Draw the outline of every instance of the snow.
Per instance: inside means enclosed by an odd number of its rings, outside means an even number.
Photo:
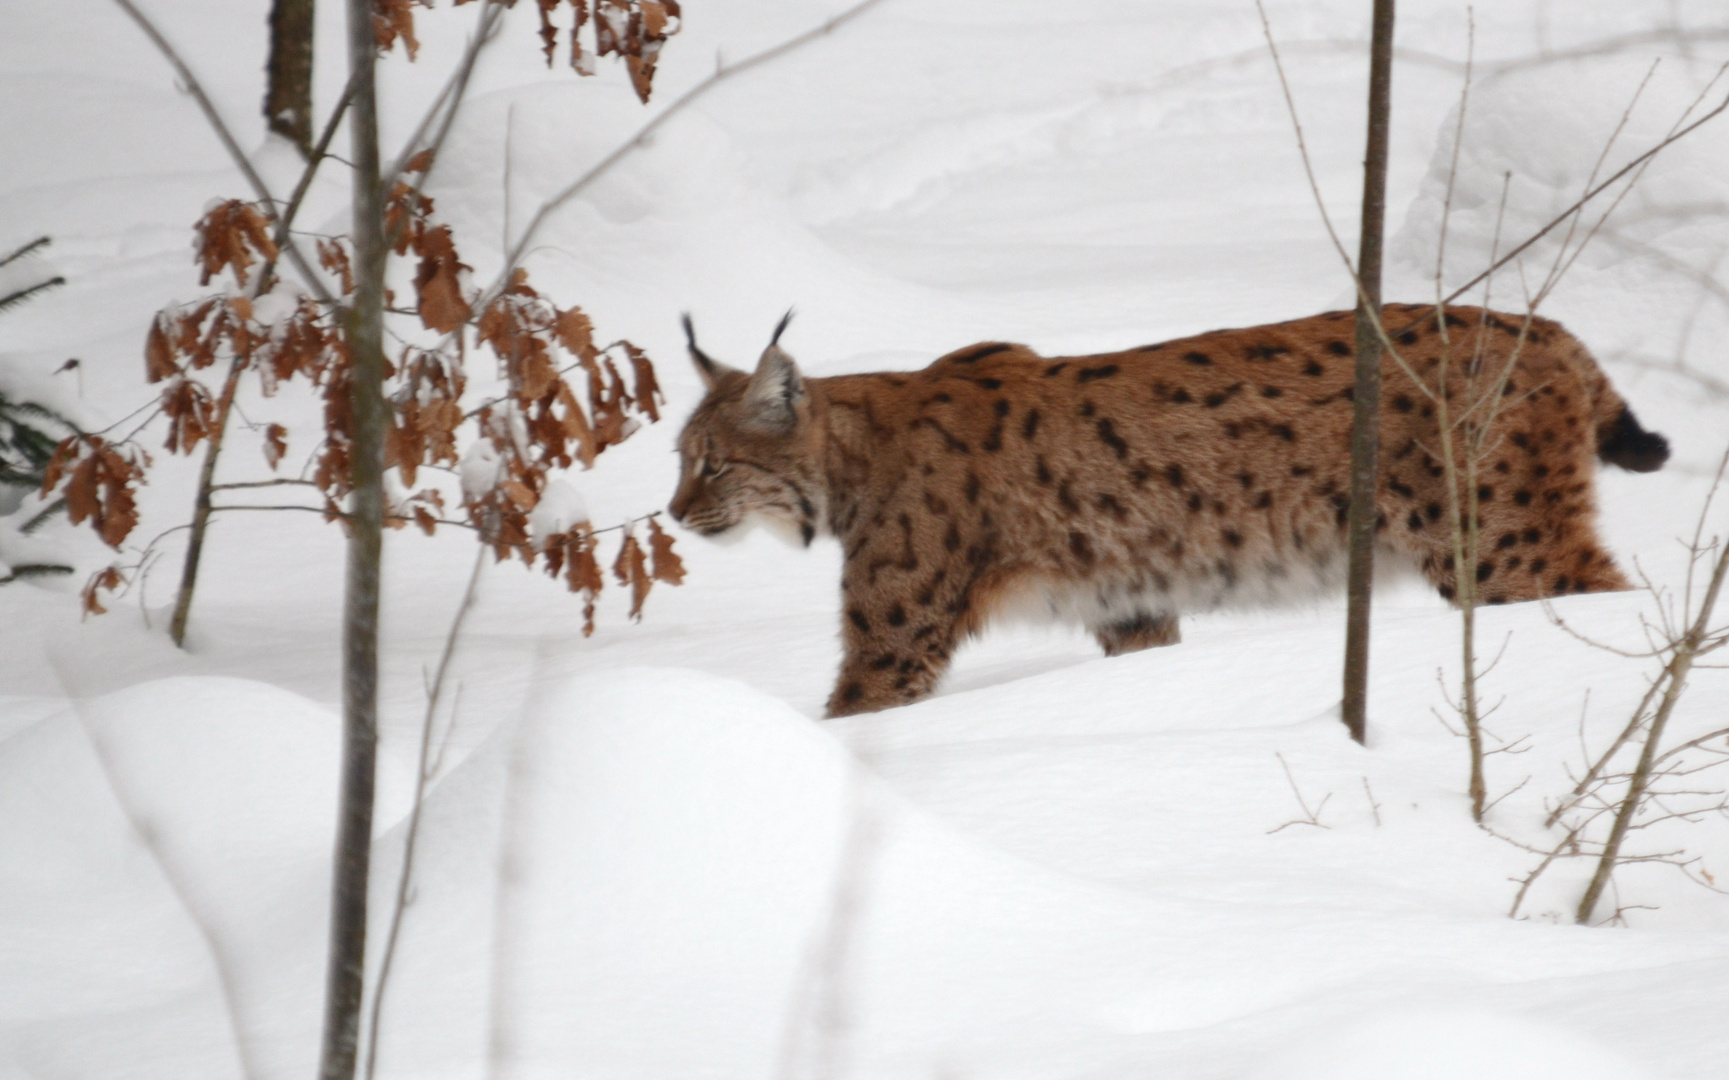
[[[1537,857],[1472,825],[1448,696],[1459,679],[1458,618],[1416,582],[1383,581],[1375,616],[1368,747],[1345,740],[1337,716],[1340,603],[1187,619],[1182,645],[1108,660],[1075,630],[1004,626],[967,647],[933,699],[876,715],[819,722],[838,659],[835,545],[794,552],[761,531],[725,548],[676,532],[687,583],[655,587],[639,625],[610,590],[591,638],[561,584],[505,563],[485,570],[431,734],[435,761],[380,1019],[379,1075],[1340,1078],[1715,1078],[1729,1049],[1729,901],[1660,863],[1620,870],[1625,928],[1571,925],[1588,866],[1558,862],[1506,916]],[[559,483],[532,523],[537,537],[587,518],[600,528],[662,507],[676,479],[675,430],[701,394],[677,321],[691,310],[706,352],[748,368],[787,305],[800,311],[782,342],[809,375],[916,366],[975,339],[1021,340],[1045,352],[1104,349],[1346,305],[1350,295],[1309,193],[1253,7],[1194,1],[891,0],[828,38],[723,85],[541,226],[527,262],[536,288],[658,359],[668,418]],[[113,554],[62,522],[25,537],[0,519],[0,561],[67,561],[79,572],[0,588],[0,1077],[307,1076],[316,1065],[337,763],[342,536],[316,514],[221,515],[210,534],[186,652],[165,638],[182,534],[163,537],[152,573],[103,617],[79,618],[77,588]],[[66,285],[0,317],[0,385],[100,430],[149,400],[139,353],[153,312],[201,296],[187,244],[201,207],[247,191],[190,101],[119,9],[95,0],[10,11],[0,47],[0,251],[44,233]],[[1663,473],[1600,475],[1604,534],[1620,560],[1671,591],[1683,588],[1689,537],[1728,429],[1721,392],[1673,367],[1729,381],[1719,263],[1728,246],[1729,128],[1708,127],[1661,155],[1540,309],[1578,333],[1675,458]],[[1665,56],[1603,162],[1611,170],[1669,129],[1714,73],[1721,41],[1646,44],[1515,69],[1497,64],[1663,25],[1712,26],[1710,6],[1519,0],[1476,11],[1477,64],[1448,214],[1446,284],[1462,283],[1487,255],[1578,196],[1656,54]],[[645,111],[615,66],[588,80],[541,66],[534,12],[520,4],[484,60],[428,190],[484,283],[541,205],[711,70],[822,22],[840,5],[812,0],[688,6]],[[1655,664],[1590,646],[1551,622],[1636,654],[1660,603],[1638,591],[1480,612],[1489,728],[1517,752],[1489,758],[1493,829],[1546,848],[1545,811],[1642,696]],[[380,968],[405,846],[427,690],[473,559],[470,536],[388,535],[370,972]],[[1430,298],[1460,99],[1465,9],[1437,1],[1401,4],[1390,195],[1389,296]],[[1353,250],[1367,4],[1288,0],[1269,6],[1329,211]],[[266,3],[151,3],[270,184],[286,191],[298,165],[257,116]],[[385,62],[386,143],[409,132],[473,23],[468,12],[419,11],[420,63]],[[262,426],[290,428],[289,475],[311,449],[319,405],[296,386],[267,399],[248,386],[222,475],[263,479]],[[198,464],[157,452],[137,544],[185,520]],[[1640,851],[1684,849],[1714,873],[1729,863],[1729,829],[1713,816],[1645,831]],[[1696,671],[1674,721],[1677,741],[1723,726],[1729,672]],[[341,91],[342,11],[320,4],[317,101]],[[347,177],[334,168],[312,185],[304,227],[342,231]],[[447,502],[491,487],[497,460],[476,443],[444,482]],[[1534,290],[1555,260],[1557,239],[1535,248],[1523,271]],[[1496,278],[1496,303],[1520,307],[1520,277]]]

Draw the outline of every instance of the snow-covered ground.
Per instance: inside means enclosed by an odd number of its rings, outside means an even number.
[[[837,661],[838,550],[791,551],[764,534],[724,549],[681,534],[687,583],[656,588],[638,625],[609,593],[594,637],[581,636],[580,600],[515,564],[488,567],[457,653],[405,916],[379,1026],[378,1067],[385,1076],[1463,1078],[1718,1077],[1729,1054],[1729,901],[1663,864],[1624,867],[1602,914],[1621,904],[1625,928],[1571,926],[1587,865],[1557,863],[1509,920],[1515,890],[1538,859],[1470,823],[1464,745],[1443,724],[1458,674],[1457,616],[1414,582],[1387,582],[1376,610],[1369,747],[1350,744],[1336,718],[1342,605],[1189,618],[1182,645],[1106,661],[1078,630],[1003,628],[966,647],[935,699],[878,715],[819,722]],[[700,395],[676,323],[690,309],[709,352],[746,363],[789,303],[800,312],[783,342],[812,374],[912,366],[982,337],[1020,340],[1049,353],[1111,348],[1348,305],[1342,270],[1315,210],[1253,5],[1202,0],[888,0],[831,36],[722,86],[549,222],[528,262],[537,286],[658,358],[670,415],[575,479],[597,524],[651,511],[672,494],[676,426]],[[79,565],[72,579],[0,586],[0,1077],[308,1076],[316,1059],[336,769],[341,536],[314,514],[230,514],[212,529],[186,653],[163,633],[179,548],[105,617],[80,620],[76,589],[111,553],[63,522],[26,539],[0,520],[0,563],[54,556]],[[0,388],[103,428],[148,401],[141,343],[157,308],[198,296],[189,229],[211,199],[247,194],[196,108],[121,10],[100,0],[9,5],[0,19],[0,250],[50,233],[49,268],[70,284],[0,318]],[[1540,223],[1580,193],[1654,57],[1664,56],[1606,159],[1611,170],[1669,130],[1729,51],[1713,4],[1510,0],[1476,10],[1476,63],[1450,206],[1446,197],[1468,22],[1463,4],[1410,0],[1399,12],[1387,295],[1432,298],[1444,207],[1449,285]],[[1619,559],[1673,591],[1729,425],[1721,258],[1729,248],[1729,118],[1662,155],[1541,309],[1580,335],[1675,457],[1661,474],[1602,474],[1603,529]],[[532,5],[520,5],[484,61],[430,189],[483,282],[536,206],[711,70],[820,23],[841,5],[810,0],[694,3],[644,110],[614,67],[589,80],[541,66]],[[1654,664],[1589,647],[1527,604],[1481,614],[1492,731],[1525,751],[1489,759],[1494,829],[1546,847],[1545,808],[1642,695]],[[474,555],[468,538],[389,535],[373,954],[382,946],[404,842],[425,692]],[[1323,195],[1350,250],[1358,195],[1367,2],[1287,0],[1269,5]],[[273,185],[293,184],[293,151],[266,139],[258,115],[267,3],[160,0],[145,5],[197,72]],[[384,65],[386,140],[404,137],[473,23],[475,7],[420,13],[421,61]],[[1650,595],[1572,597],[1554,608],[1576,630],[1637,651]],[[196,466],[162,453],[145,493],[138,543],[186,519]],[[1729,827],[1714,817],[1639,835],[1637,850],[1703,857],[1696,874],[1729,867]],[[1676,717],[1676,742],[1726,724],[1729,676],[1698,671]],[[240,399],[248,420],[310,431],[317,405],[297,390]],[[320,5],[319,104],[341,91],[342,12]],[[347,177],[334,167],[313,187],[305,227],[341,232]],[[1555,259],[1555,240],[1495,283],[1495,302],[1518,309]],[[262,476],[254,434],[242,432],[222,461],[234,479]],[[1670,22],[1716,32],[1663,40]],[[1579,58],[1507,67],[1539,51]]]

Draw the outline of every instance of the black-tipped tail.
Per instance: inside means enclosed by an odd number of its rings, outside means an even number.
[[[1598,457],[1603,461],[1634,472],[1644,473],[1659,470],[1669,457],[1669,446],[1666,438],[1660,434],[1644,430],[1631,411],[1624,406],[1612,424],[1599,433]]]

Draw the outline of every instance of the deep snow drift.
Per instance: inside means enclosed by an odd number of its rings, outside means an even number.
[[[792,552],[764,534],[725,549],[680,535],[687,584],[656,588],[638,625],[611,594],[585,640],[577,598],[511,564],[487,568],[433,732],[437,758],[379,1029],[383,1075],[1419,1078],[1714,1077],[1729,1050],[1729,901],[1661,863],[1623,868],[1615,894],[1628,928],[1570,926],[1587,865],[1556,863],[1509,920],[1516,885],[1538,858],[1470,824],[1462,743],[1443,726],[1458,673],[1457,617],[1413,582],[1385,582],[1376,615],[1369,748],[1351,745],[1336,720],[1340,606],[1188,619],[1181,646],[1109,660],[1069,628],[998,628],[965,649],[935,699],[878,715],[818,723],[836,666],[838,551]],[[1102,0],[1062,8],[1014,0],[887,1],[861,21],[716,91],[549,222],[528,262],[537,285],[658,358],[670,416],[568,481],[598,525],[663,506],[676,474],[671,439],[701,386],[682,358],[677,313],[692,310],[709,352],[745,364],[789,303],[800,309],[784,343],[812,374],[911,366],[982,337],[1021,340],[1047,353],[1110,348],[1347,305],[1350,293],[1312,201],[1252,5]],[[179,547],[105,617],[79,621],[76,588],[113,555],[63,522],[25,538],[0,518],[0,563],[55,557],[79,566],[71,580],[0,586],[0,1075],[298,1077],[315,1068],[336,766],[341,535],[312,514],[231,514],[213,529],[185,654],[163,634]],[[149,400],[139,352],[153,311],[198,296],[189,229],[209,200],[245,192],[196,110],[118,8],[81,0],[9,11],[0,45],[0,250],[47,232],[66,287],[0,317],[0,387],[100,429]],[[1443,215],[1449,288],[1667,131],[1717,68],[1721,31],[1680,50],[1636,4],[1529,1],[1477,11],[1477,67],[1453,173],[1466,13],[1450,3],[1401,6],[1387,295],[1432,298]],[[1604,535],[1619,558],[1671,591],[1729,425],[1720,258],[1729,247],[1729,128],[1709,127],[1659,157],[1541,306],[1590,345],[1643,420],[1676,448],[1661,474],[1601,473]],[[755,0],[688,7],[646,111],[613,69],[592,80],[542,68],[529,5],[486,55],[430,191],[483,281],[538,205],[710,70],[821,22],[835,4]],[[1493,733],[1524,752],[1490,758],[1493,827],[1546,847],[1545,809],[1640,699],[1655,666],[1585,645],[1527,604],[1480,615]],[[381,957],[404,846],[426,690],[473,555],[465,536],[389,536],[373,959]],[[1295,0],[1270,6],[1328,210],[1352,250],[1368,5]],[[267,5],[201,0],[151,5],[274,186],[289,187],[297,164],[256,118]],[[386,141],[406,134],[472,24],[474,7],[420,13],[421,61],[384,64]],[[1554,611],[1579,633],[1637,652],[1656,602],[1633,593],[1567,599]],[[138,544],[184,520],[197,466],[162,454],[144,496]],[[1641,833],[1640,852],[1684,850],[1711,873],[1729,864],[1729,829],[1712,816]],[[317,406],[295,389],[268,400],[246,391],[246,419],[289,425],[292,463],[309,453]],[[1675,742],[1723,726],[1729,676],[1698,671],[1675,719]],[[1557,235],[1493,283],[1493,303],[1519,310],[1564,250]],[[342,230],[347,176],[332,168],[311,189],[307,229]],[[318,103],[340,93],[341,14],[320,9]],[[250,429],[223,454],[225,477],[265,476]],[[1663,9],[1685,27],[1716,26],[1704,4]],[[1603,149],[1657,54],[1665,57],[1606,154]],[[1509,68],[1539,50],[1582,58]]]

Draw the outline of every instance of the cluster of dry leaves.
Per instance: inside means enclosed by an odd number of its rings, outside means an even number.
[[[502,561],[515,553],[528,566],[538,565],[584,596],[585,633],[592,633],[595,600],[603,586],[596,530],[585,520],[552,535],[535,536],[529,520],[552,480],[573,466],[590,467],[599,455],[658,417],[662,396],[649,357],[627,341],[597,349],[590,319],[579,308],[560,309],[531,287],[523,270],[479,309],[449,226],[433,221],[433,201],[401,181],[386,206],[386,228],[396,253],[414,258],[414,315],[436,341],[404,345],[386,373],[391,412],[385,462],[411,491],[426,467],[452,472],[461,464],[460,446],[484,440],[495,464],[491,483],[476,485],[465,475],[462,519],[447,518],[445,494],[435,485],[414,490],[390,508],[386,524],[398,529],[413,521],[431,536],[442,523],[471,527]],[[227,271],[241,291],[163,310],[153,321],[145,343],[146,378],[163,386],[156,412],[166,419],[168,451],[188,455],[204,441],[219,449],[241,375],[254,371],[265,397],[296,378],[304,379],[324,401],[324,424],[308,466],[327,520],[342,520],[341,502],[350,492],[353,420],[350,402],[352,367],[337,310],[300,296],[291,312],[267,325],[257,319],[246,289],[255,263],[271,265],[277,252],[258,207],[234,200],[210,210],[197,226],[197,257],[204,283]],[[117,550],[138,522],[135,491],[145,480],[151,457],[136,443],[80,434],[63,441],[49,464],[44,492],[62,488],[74,524],[88,519],[104,541]],[[630,523],[614,527],[623,536],[612,573],[631,593],[635,619],[654,580],[680,584],[684,571],[672,541],[650,517],[646,555]],[[469,380],[463,363],[471,340],[495,356],[502,392],[467,409],[463,403]],[[355,290],[351,261],[344,240],[319,241],[319,261],[347,297]],[[101,594],[127,585],[126,570],[113,565],[95,576],[83,591],[86,612],[101,613]],[[273,423],[262,432],[265,463],[276,471],[288,450],[288,430]],[[228,373],[214,393],[201,374],[223,362]],[[425,156],[410,165],[417,174],[431,165]],[[630,367],[628,386],[614,356]]]
[[[599,58],[614,54],[624,61],[639,100],[648,102],[658,57],[666,39],[677,33],[683,20],[678,0],[535,0],[540,14],[540,35],[548,67],[554,62],[560,30],[555,18],[566,3],[573,11],[572,23],[565,32],[568,41],[571,67],[582,75],[595,75]],[[374,30],[380,49],[390,50],[400,39],[409,58],[414,59],[419,47],[414,28],[414,7],[431,7],[430,0],[375,0]],[[593,49],[583,47],[584,28],[592,22]],[[512,9],[518,0],[488,0]],[[471,0],[455,0],[458,7]]]

